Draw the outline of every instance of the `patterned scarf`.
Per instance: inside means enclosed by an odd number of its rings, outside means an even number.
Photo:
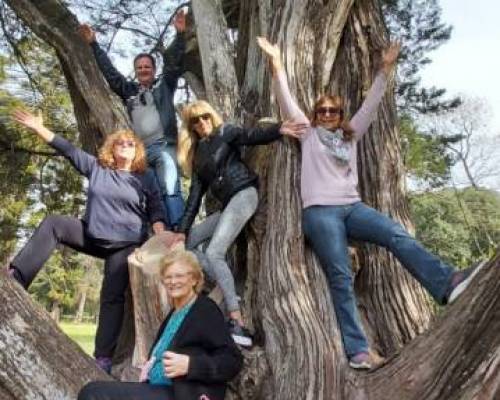
[[[321,143],[325,146],[328,151],[329,155],[333,157],[339,164],[346,165],[348,164],[350,159],[351,141],[345,141],[343,138],[343,130],[339,128],[333,132],[321,127],[317,127],[316,130],[319,139]]]

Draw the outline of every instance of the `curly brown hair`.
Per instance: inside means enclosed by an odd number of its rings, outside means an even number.
[[[345,117],[344,106],[344,101],[342,97],[337,95],[321,95],[317,100],[314,105],[312,113],[310,120],[312,126],[317,126],[318,123],[317,118],[317,112],[318,108],[322,106],[326,103],[329,103],[340,109],[340,119],[341,117],[340,127],[343,131],[343,136],[344,140],[348,141],[352,139],[354,133],[348,122]]]
[[[142,140],[130,130],[119,130],[107,136],[98,153],[98,160],[101,166],[112,169],[117,169],[116,162],[113,153],[113,149],[116,141],[121,140],[133,140],[135,143],[135,156],[131,166],[130,172],[143,173],[147,170],[146,152]]]

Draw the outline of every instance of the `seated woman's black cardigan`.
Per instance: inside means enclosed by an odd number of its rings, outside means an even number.
[[[236,376],[241,369],[243,359],[241,353],[231,337],[222,313],[214,301],[203,295],[199,295],[173,338],[168,350],[174,352],[190,356],[188,375],[172,379],[175,400],[198,400],[203,394],[211,400],[223,400],[227,382]],[[159,339],[173,311],[171,311],[160,327],[154,343],[150,351],[150,356],[155,344]]]

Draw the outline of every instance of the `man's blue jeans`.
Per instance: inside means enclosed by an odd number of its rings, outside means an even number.
[[[182,197],[180,179],[180,175],[178,170],[176,152],[176,144],[169,144],[162,140],[159,140],[146,147],[147,158],[149,166],[153,169],[157,178],[164,202],[167,214],[167,222],[170,228],[176,226],[179,222],[184,212],[184,201]]]
[[[361,202],[348,205],[336,206],[312,206],[303,210],[303,231],[319,260],[326,274],[347,357],[368,350],[368,343],[360,321],[354,293],[352,271],[348,248],[348,239],[370,242],[387,248],[439,303],[443,303],[454,269],[429,252],[399,224],[383,214]]]

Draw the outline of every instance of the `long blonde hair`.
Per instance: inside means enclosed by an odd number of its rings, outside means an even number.
[[[193,289],[196,294],[199,294],[203,288],[204,284],[204,274],[202,269],[199,263],[197,258],[193,252],[182,249],[176,249],[171,251],[162,259],[160,267],[160,277],[164,278],[169,269],[172,265],[177,263],[181,263],[189,267],[192,275],[196,283]]]
[[[177,156],[178,162],[182,169],[185,176],[190,177],[192,174],[193,162],[194,154],[199,137],[197,133],[194,130],[191,122],[192,118],[200,116],[204,114],[209,114],[210,116],[213,128],[211,134],[214,134],[223,123],[222,118],[208,102],[202,100],[198,100],[185,106],[181,112],[182,124],[179,136],[177,148]]]
[[[103,144],[98,153],[98,160],[101,166],[108,168],[115,169],[117,168],[116,161],[113,154],[113,148],[117,140],[133,140],[135,143],[135,156],[132,162],[130,172],[144,173],[147,169],[146,154],[143,141],[130,130],[119,130],[107,136]]]

